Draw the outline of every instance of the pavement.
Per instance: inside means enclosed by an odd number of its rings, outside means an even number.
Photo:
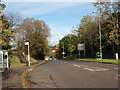
[[[3,72],[2,75],[2,88],[23,88],[22,81],[21,80],[21,76],[24,71],[30,68],[31,67],[25,66],[20,66],[22,67],[12,68],[8,69],[8,70]]]
[[[108,64],[93,62],[76,61],[70,60],[51,60],[53,61],[49,61],[45,64],[37,66],[33,71],[28,74],[28,79],[30,83],[30,88],[118,88],[118,75],[119,77],[118,70],[118,65],[112,64]]]
[[[7,70],[2,73],[0,73],[0,85],[3,85],[2,86],[2,88],[6,90],[7,87],[7,89],[10,88],[18,88],[16,89],[20,88],[24,88],[21,76],[22,76],[23,73],[27,70],[32,69],[30,68],[34,67],[41,62],[43,61],[39,61],[38,63],[32,63],[31,66],[33,67],[29,67],[26,65],[15,68],[11,68]],[[1,80],[2,82],[2,84],[1,84]]]

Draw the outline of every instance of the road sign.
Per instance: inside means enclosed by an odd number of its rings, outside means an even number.
[[[84,53],[84,59],[85,57],[85,44],[84,43],[80,44],[79,42],[78,46],[79,56],[80,59],[80,51],[82,51],[83,49]]]
[[[29,42],[25,42],[25,45],[29,45]]]
[[[65,54],[65,52],[62,52],[62,54]]]
[[[85,50],[85,44],[84,43],[82,44],[78,44],[78,50],[81,50],[79,51],[84,50]]]

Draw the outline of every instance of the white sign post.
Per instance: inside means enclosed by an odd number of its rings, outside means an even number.
[[[6,58],[7,56],[6,61],[6,67],[9,68],[9,64],[8,57],[8,52],[5,52]]]
[[[63,58],[66,58],[64,56],[65,52],[63,50],[62,55],[63,53]]]
[[[78,44],[79,57],[80,59],[80,51],[84,50],[84,59],[85,57],[85,44],[84,43],[82,44]]]
[[[116,58],[118,61],[118,53],[116,53]]]
[[[64,42],[62,42],[63,46],[63,50],[62,55],[63,53],[63,58],[65,58],[64,55],[65,54],[64,49]]]
[[[30,53],[29,46],[29,42],[25,42],[25,45],[28,45],[28,66],[30,66]]]

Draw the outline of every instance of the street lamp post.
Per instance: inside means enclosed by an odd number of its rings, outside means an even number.
[[[100,59],[102,59],[102,51],[101,38],[101,31],[100,18],[100,14],[99,16],[99,29],[100,41]]]
[[[30,51],[29,46],[29,42],[25,42],[25,45],[28,45],[28,66],[30,66]]]
[[[100,43],[100,61],[102,58],[102,50],[101,37],[101,26],[100,22],[101,22],[99,13],[95,12],[98,14],[99,19],[98,23],[99,25],[99,29],[100,41],[99,39]],[[94,11],[93,13],[95,13]]]
[[[63,46],[63,50],[62,55],[63,53],[63,59],[64,57],[64,53],[65,55],[64,48],[64,42],[62,42]]]

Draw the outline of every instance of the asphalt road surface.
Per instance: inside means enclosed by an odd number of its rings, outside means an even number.
[[[108,64],[92,62],[75,61],[71,60],[51,60],[53,61],[48,61],[48,62],[35,68],[32,72],[29,73],[28,78],[31,83],[31,88],[118,88],[118,65],[112,64]]]
[[[0,90],[2,89],[2,72],[0,72]]]

